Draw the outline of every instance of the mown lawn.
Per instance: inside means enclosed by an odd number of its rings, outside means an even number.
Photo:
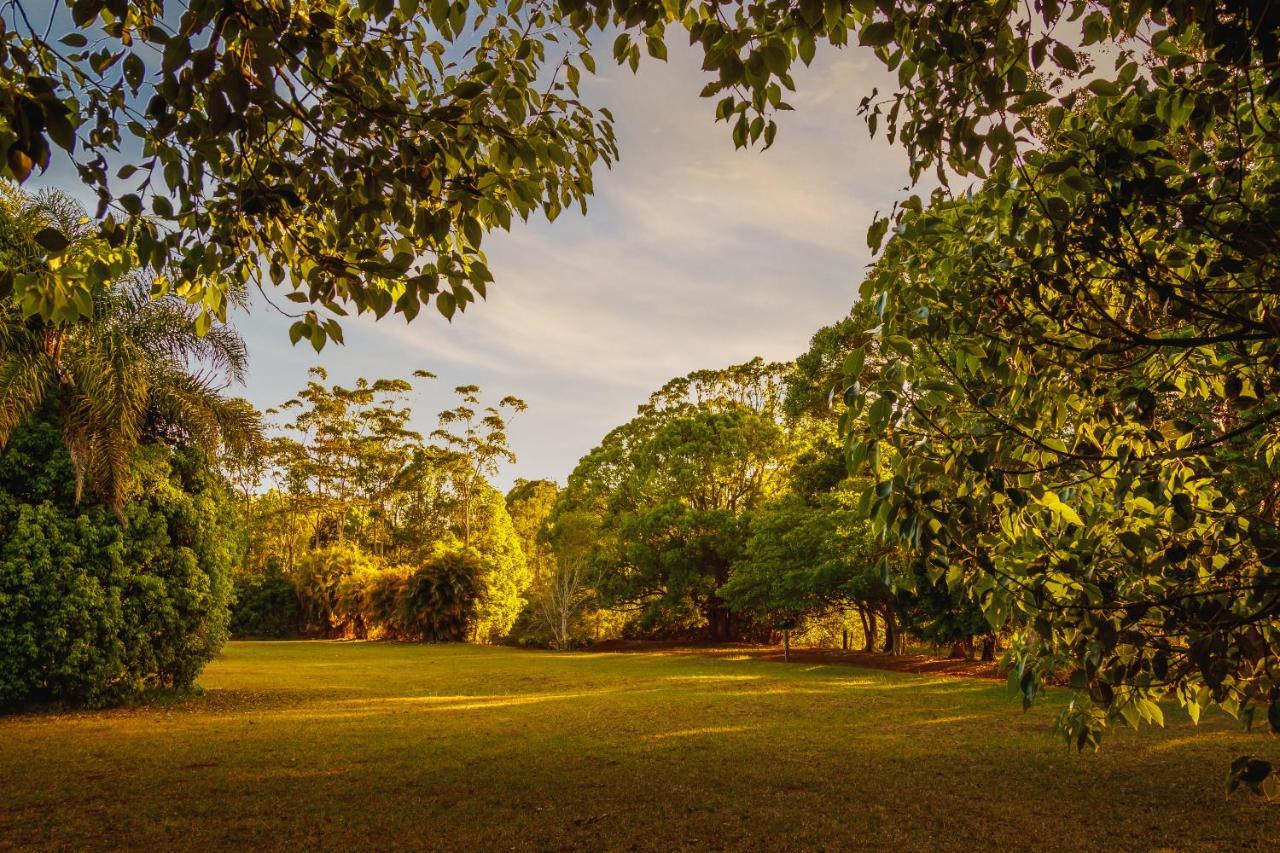
[[[1050,734],[1051,706],[1024,714],[999,685],[973,680],[921,677],[838,665],[780,664],[736,654],[645,653],[561,654],[482,647],[305,642],[233,643],[202,679],[206,694],[168,706],[101,712],[0,718],[0,847],[317,848],[342,849],[449,848],[770,849],[874,847],[900,849],[1275,849],[1280,842],[1280,803],[1224,796],[1221,781],[1229,759],[1243,751],[1280,753],[1280,740],[1241,733],[1232,721],[1216,718],[1194,729],[1175,713],[1168,731],[1119,732],[1096,754],[1076,755]]]

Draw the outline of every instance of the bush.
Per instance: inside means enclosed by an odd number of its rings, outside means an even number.
[[[294,585],[284,574],[277,559],[270,559],[261,574],[243,573],[236,576],[234,584],[234,602],[232,606],[230,627],[231,635],[236,638],[277,639],[296,637],[301,634],[303,627],[302,613]]]
[[[123,522],[101,505],[74,502],[74,473],[56,424],[48,419],[36,419],[16,432],[0,458],[0,708],[54,702],[94,706],[112,703],[149,688],[188,688],[227,638],[233,539],[227,533],[234,514],[223,484],[200,455],[153,446],[140,449],[135,467],[135,493],[125,509]]]
[[[298,560],[294,573],[294,580],[306,630],[327,638],[363,636],[367,633],[363,588],[375,579],[382,566],[381,562],[366,554],[354,545],[344,544],[311,551]]]
[[[412,632],[407,624],[402,601],[405,590],[406,580],[413,570],[405,566],[394,566],[386,569],[373,579],[366,591],[364,600],[367,613],[366,617],[370,624],[378,627],[384,639],[412,639]]]
[[[479,609],[483,568],[475,554],[468,551],[455,551],[438,555],[405,579],[400,599],[400,610],[406,635],[432,642],[466,641],[475,626]]]
[[[468,640],[475,633],[483,600],[483,568],[480,557],[473,551],[439,551],[417,568],[402,565],[390,566],[349,544],[315,550],[299,560],[294,579],[305,631],[331,637],[409,639],[439,642]]]

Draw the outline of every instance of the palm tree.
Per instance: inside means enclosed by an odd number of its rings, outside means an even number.
[[[13,296],[0,297],[0,447],[4,447],[13,431],[48,401],[56,405],[77,477],[77,500],[86,484],[105,503],[118,512],[127,498],[133,452],[140,443],[152,441],[195,445],[213,453],[221,446],[236,448],[259,434],[258,415],[246,401],[224,394],[229,385],[243,381],[248,358],[243,341],[229,325],[215,325],[202,335],[196,333],[194,310],[178,297],[152,298],[149,279],[139,270],[95,294],[88,318],[62,324],[25,316]],[[95,238],[83,210],[67,195],[50,191],[32,196],[10,185],[0,191],[0,263],[8,273],[36,270],[46,262],[44,248],[32,237],[44,229],[54,229],[66,239],[69,252]]]

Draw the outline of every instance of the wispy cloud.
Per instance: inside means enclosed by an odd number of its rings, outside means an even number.
[[[422,366],[441,374],[440,388],[425,394],[418,420],[426,427],[451,385],[474,381],[498,394],[518,393],[531,404],[511,433],[522,463],[509,475],[562,478],[608,429],[630,417],[649,392],[677,374],[752,358],[790,359],[803,350],[813,330],[838,318],[851,304],[869,256],[863,236],[875,210],[886,210],[906,182],[906,158],[882,140],[869,140],[856,111],[858,99],[885,81],[859,53],[829,54],[824,64],[797,76],[796,111],[782,115],[777,143],[770,151],[734,151],[726,125],[713,123],[713,102],[696,97],[705,77],[689,50],[673,50],[670,64],[646,63],[637,76],[612,68],[592,83],[585,96],[614,109],[624,156],[620,164],[596,177],[596,195],[585,218],[567,213],[552,225],[538,220],[490,238],[486,245],[496,280],[488,299],[448,324],[427,311],[410,326],[395,317],[377,323],[349,321],[346,347],[314,359],[308,351],[289,350],[281,319],[255,316],[244,326],[256,358],[250,391],[256,403],[273,404],[302,384],[307,364],[320,362],[338,382],[360,375],[397,375]]]

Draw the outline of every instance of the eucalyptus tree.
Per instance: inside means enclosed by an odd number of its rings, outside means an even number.
[[[272,413],[296,413],[292,421],[283,424],[284,432],[275,443],[275,458],[287,490],[325,518],[323,536],[342,542],[353,523],[363,528],[361,536],[375,553],[384,552],[390,537],[387,518],[389,497],[413,448],[420,446],[422,437],[408,426],[411,413],[404,399],[413,387],[409,380],[358,378],[351,388],[326,384],[327,372],[317,366],[309,371],[311,378],[298,394]]]
[[[481,408],[480,389],[473,384],[454,388],[461,402],[456,407],[440,412],[438,417],[440,426],[430,434],[446,452],[441,456],[449,472],[458,504],[460,530],[464,547],[470,545],[474,517],[488,487],[488,480],[499,472],[502,462],[514,463],[516,458],[508,443],[508,418],[527,409],[523,400],[510,395],[502,398],[496,405]]]

